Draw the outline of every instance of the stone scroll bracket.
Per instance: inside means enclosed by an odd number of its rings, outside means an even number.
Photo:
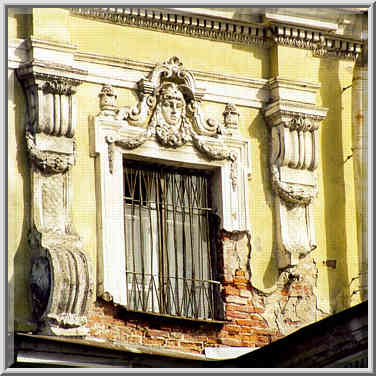
[[[311,204],[318,192],[317,177],[316,171],[319,161],[319,140],[318,133],[320,122],[326,117],[327,109],[315,106],[313,100],[314,90],[311,90],[311,95],[305,90],[300,97],[305,99],[305,103],[296,101],[299,91],[298,87],[290,89],[290,97],[294,97],[294,101],[282,98],[287,94],[284,90],[285,83],[281,80],[271,80],[272,91],[277,99],[265,108],[264,113],[271,134],[269,167],[271,174],[272,187],[275,195],[275,212],[277,228],[276,235],[278,265],[280,269],[292,267],[298,264],[298,260],[317,248],[315,235],[312,208]]]
[[[38,322],[40,332],[47,335],[84,336],[89,332],[86,326],[88,309],[93,292],[93,279],[90,262],[84,250],[79,237],[72,225],[72,186],[71,169],[75,162],[75,139],[76,107],[74,95],[77,87],[81,82],[77,77],[85,73],[72,67],[33,60],[32,62],[21,66],[17,71],[17,75],[23,86],[27,101],[28,116],[25,131],[25,139],[30,162],[32,203],[31,208],[31,228],[29,234],[29,241],[32,267],[30,278],[30,292],[34,319]]]

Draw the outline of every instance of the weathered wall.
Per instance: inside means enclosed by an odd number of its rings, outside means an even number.
[[[156,63],[161,62],[174,55],[179,56],[187,69],[236,75],[252,78],[270,78],[274,76],[321,83],[316,104],[329,109],[327,117],[321,124],[320,137],[320,159],[318,171],[319,194],[314,202],[315,226],[318,248],[312,254],[300,260],[295,272],[304,277],[299,280],[295,275],[279,274],[275,253],[275,225],[273,217],[273,200],[268,163],[269,153],[269,130],[259,110],[239,106],[241,134],[250,139],[252,176],[249,182],[250,239],[244,234],[222,234],[221,244],[224,264],[223,276],[226,317],[230,322],[221,327],[200,325],[190,322],[163,325],[148,317],[138,320],[101,301],[95,302],[89,315],[90,336],[112,340],[166,346],[201,353],[205,346],[262,346],[304,325],[358,303],[361,298],[356,294],[359,269],[355,212],[353,161],[347,158],[351,153],[351,88],[345,90],[352,82],[353,62],[335,59],[312,57],[311,51],[288,47],[275,47],[269,50],[253,46],[246,47],[128,27],[71,16],[67,10],[53,9],[34,9],[31,24],[30,17],[9,17],[9,38],[23,38],[32,33],[36,38],[76,44],[79,51]],[[30,192],[29,175],[24,137],[24,116],[26,107],[21,87],[15,77],[15,110],[9,109],[8,140],[9,269],[9,280],[14,282],[14,309],[21,330],[28,330],[27,321],[31,320],[28,299],[28,275],[30,267],[27,240]],[[89,152],[89,116],[98,114],[101,85],[83,83],[77,90],[78,121],[76,165],[72,168],[73,188],[73,223],[95,268],[97,255],[97,223],[94,161]],[[134,91],[117,88],[119,106],[134,105],[136,101]],[[223,104],[203,102],[203,110],[216,118],[222,118]],[[335,268],[327,266],[327,260],[336,260]]]

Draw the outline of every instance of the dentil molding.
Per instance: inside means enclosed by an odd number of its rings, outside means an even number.
[[[250,45],[256,45],[263,48],[268,48],[274,44],[312,50],[314,55],[355,60],[362,50],[362,41],[346,38],[332,34],[332,29],[322,22],[317,22],[307,26],[301,23],[291,25],[289,22],[284,22],[283,17],[265,17],[266,22],[258,23],[242,22],[190,13],[188,8],[180,12],[175,9],[135,8],[71,8],[72,14],[83,17],[101,20],[118,24],[195,37],[230,43]]]

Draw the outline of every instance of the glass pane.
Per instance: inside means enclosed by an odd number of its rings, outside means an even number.
[[[128,291],[128,309],[165,313],[173,315],[197,318],[213,318],[213,288],[209,236],[208,179],[195,172],[167,167],[138,165],[132,161],[125,169],[124,183],[125,205],[125,230]]]

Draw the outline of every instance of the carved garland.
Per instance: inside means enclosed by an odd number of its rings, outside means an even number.
[[[284,200],[288,206],[292,207],[298,205],[306,205],[310,204],[313,199],[317,196],[318,190],[316,185],[313,187],[306,187],[302,188],[294,184],[285,183],[280,181],[280,174],[278,169],[275,165],[271,165],[270,169],[271,171],[272,187],[276,194],[278,194],[280,198]]]
[[[237,158],[236,154],[226,149],[222,143],[217,140],[221,134],[228,134],[238,130],[238,124],[239,112],[234,104],[228,104],[223,114],[225,119],[224,123],[211,119],[204,121],[200,106],[203,90],[197,89],[193,75],[184,69],[182,64],[177,57],[172,57],[161,65],[157,65],[147,79],[141,79],[138,85],[140,102],[133,108],[116,109],[115,103],[116,95],[110,86],[104,85],[100,94],[101,116],[112,116],[119,120],[125,120],[128,124],[138,126],[147,126],[145,130],[140,136],[124,138],[107,137],[106,141],[109,146],[109,167],[111,174],[113,170],[113,159],[114,145],[127,149],[135,149],[141,146],[148,140],[155,137],[162,146],[169,148],[177,148],[191,141],[194,146],[210,160],[227,160],[231,162],[231,175],[233,190],[237,188]],[[176,101],[180,101],[183,108],[180,118],[173,121],[166,120],[162,107],[164,95]],[[213,137],[217,139],[214,143],[208,142],[208,137]]]
[[[68,155],[60,153],[44,151],[39,150],[35,143],[33,135],[27,130],[25,134],[30,161],[35,164],[40,170],[46,173],[62,173],[66,172],[69,168],[75,164],[75,143],[73,139],[73,153]]]

